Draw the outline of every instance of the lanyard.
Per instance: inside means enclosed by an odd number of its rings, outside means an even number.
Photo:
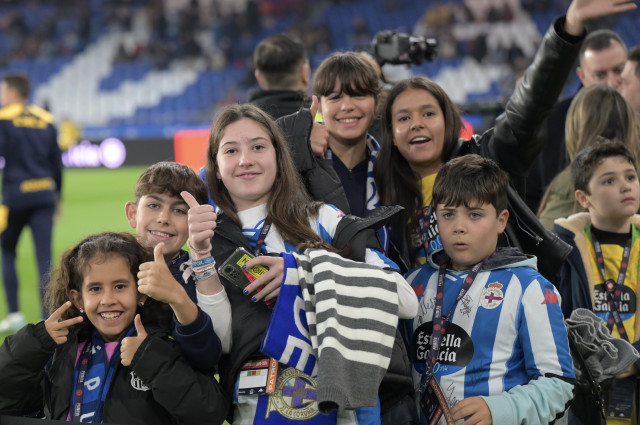
[[[267,217],[266,217],[259,235],[254,248],[254,255],[257,256],[260,254],[262,246],[270,229],[271,225],[271,220]]]
[[[612,331],[614,322],[621,337],[628,341],[628,337],[619,313],[618,307],[621,293],[624,283],[629,261],[631,248],[632,238],[628,239],[624,247],[621,265],[616,283],[611,279],[606,279],[603,254],[601,246],[595,235],[591,234],[598,267],[605,282],[607,297],[610,308],[609,316],[607,322],[607,326],[610,332]]]
[[[430,204],[426,209],[426,214],[424,208],[420,204],[419,200],[416,196],[415,201],[417,218],[420,229],[421,239],[423,243],[425,252],[425,255],[428,259],[429,251],[428,247],[429,245],[428,229],[430,225],[430,218],[432,213],[432,209]]]
[[[432,371],[438,357],[442,338],[446,333],[450,317],[459,301],[465,296],[475,279],[482,266],[483,262],[481,261],[474,266],[469,272],[454,303],[446,316],[442,315],[444,292],[444,283],[447,265],[446,263],[440,266],[438,274],[438,278],[437,291],[435,299],[435,306],[433,320],[433,326],[431,338],[430,359],[430,366]]]

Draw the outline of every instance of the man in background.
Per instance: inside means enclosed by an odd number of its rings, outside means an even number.
[[[565,143],[565,124],[567,113],[573,97],[557,103],[553,111],[542,126],[539,136],[546,139],[545,147],[531,169],[526,182],[526,202],[532,211],[537,211],[541,199],[551,181],[561,171],[569,164]],[[579,54],[579,65],[576,69],[576,73],[584,87],[594,84],[603,84],[617,89],[621,82],[621,75],[627,59],[627,49],[622,39],[613,31],[606,29],[601,29],[589,33],[583,42]]]
[[[50,267],[52,239],[53,218],[59,201],[62,178],[62,163],[61,152],[57,142],[57,133],[52,115],[43,109],[34,105],[26,105],[30,92],[30,81],[24,74],[6,74],[0,82],[0,154],[5,160],[2,181],[2,207],[3,213],[0,219],[0,243],[2,251],[2,275],[9,312],[8,316],[0,322],[0,333],[14,332],[25,324],[25,317],[18,309],[18,279],[16,271],[16,247],[21,233],[25,226],[30,226],[34,242],[39,273],[41,296],[44,292],[45,279]],[[43,308],[43,317],[48,317],[48,313]]]
[[[294,35],[287,33],[281,33],[269,37],[259,43],[254,52],[254,58],[255,76],[261,89],[250,94],[248,102],[254,104],[270,114],[274,119],[297,112],[302,107],[309,107],[311,102],[308,92],[310,80],[310,68],[306,49],[300,40]]]
[[[638,116],[640,119],[640,46],[637,46],[630,49],[628,53],[628,58],[621,75],[621,83],[618,88],[618,92],[632,105]]]

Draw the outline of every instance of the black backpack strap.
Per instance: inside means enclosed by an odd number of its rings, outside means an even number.
[[[393,206],[382,206],[368,212],[365,217],[360,217],[352,215],[348,215],[342,218],[338,224],[332,243],[334,247],[341,251],[345,251],[345,253],[350,259],[363,262],[365,258],[365,252],[366,248],[372,248],[384,252],[376,231],[386,224],[390,219],[405,209],[400,206],[395,205]]]

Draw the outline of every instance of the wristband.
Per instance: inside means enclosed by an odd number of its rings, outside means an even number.
[[[211,264],[215,264],[215,262],[214,258],[210,255],[209,256],[198,260],[191,258],[191,263],[192,269],[200,268]]]
[[[215,268],[215,264],[216,263],[205,266],[196,268],[192,268],[193,272],[196,273],[204,272]]]
[[[217,273],[215,267],[211,267],[213,268],[207,270],[203,272],[196,272],[195,274],[195,278],[197,282],[203,281],[208,279]]]

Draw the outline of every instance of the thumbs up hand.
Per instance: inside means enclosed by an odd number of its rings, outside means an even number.
[[[312,151],[317,156],[323,158],[326,151],[329,145],[328,141],[329,137],[329,133],[325,125],[314,121],[319,107],[318,97],[314,95],[310,109],[310,112],[312,117],[313,123],[309,139]]]
[[[164,243],[162,242],[156,245],[154,249],[154,260],[140,265],[138,275],[138,291],[159,301],[171,304],[178,302],[180,297],[184,291],[181,286],[173,276],[170,271],[165,261],[163,254]]]
[[[129,367],[138,349],[144,340],[148,335],[143,325],[139,314],[136,314],[134,321],[135,327],[137,332],[137,336],[124,338],[122,341],[120,348],[121,354],[121,364]]]
[[[180,194],[189,207],[188,215],[189,237],[189,243],[192,259],[195,253],[195,259],[203,258],[210,255],[211,251],[211,243],[210,239],[213,237],[216,226],[217,215],[215,214],[213,206],[208,204],[200,205],[194,197],[188,191],[184,191]]]

